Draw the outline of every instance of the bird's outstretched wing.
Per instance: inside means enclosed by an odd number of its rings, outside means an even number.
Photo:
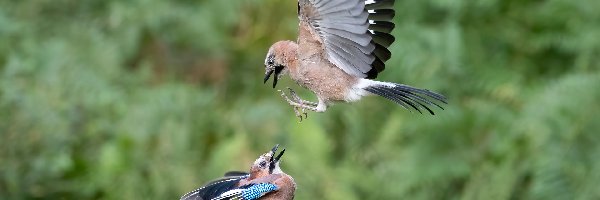
[[[317,34],[320,38],[328,60],[347,73],[351,75],[363,78],[375,78],[379,72],[383,71],[385,67],[384,62],[390,59],[391,53],[387,48],[393,43],[395,39],[390,33],[395,26],[391,21],[395,14],[393,8],[394,0],[298,0],[298,12],[300,20],[306,21]]]
[[[227,176],[209,183],[204,186],[190,192],[182,196],[179,200],[210,200],[218,197],[224,193],[238,188],[238,183],[243,179],[249,176],[247,173],[239,172],[229,172],[224,175]]]

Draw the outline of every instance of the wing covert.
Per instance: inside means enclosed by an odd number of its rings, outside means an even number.
[[[243,175],[241,176],[234,176],[226,177],[213,181],[209,183],[204,186],[190,192],[184,195],[179,199],[183,200],[209,200],[218,197],[222,194],[228,191],[232,190],[236,188],[241,179],[248,177],[248,175]]]

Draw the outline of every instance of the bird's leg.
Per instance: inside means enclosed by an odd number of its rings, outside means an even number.
[[[290,90],[290,95],[293,97],[296,102],[307,105],[315,107],[319,104],[318,103],[305,100],[301,99],[296,93],[295,91],[288,87],[289,92]]]
[[[277,90],[281,92],[281,95],[291,106],[292,104],[293,110],[296,116],[300,118],[300,121],[304,120],[303,119],[303,117],[301,113],[297,102],[295,102],[289,99],[288,97],[283,91],[279,90]],[[302,112],[304,112],[304,109],[302,109]]]
[[[298,103],[301,104],[310,106],[315,107],[319,104],[317,103],[316,103],[304,100],[300,98],[294,90],[289,87],[286,88],[290,91],[289,92],[290,96],[292,96],[293,100]],[[302,108],[301,111],[304,115],[305,120],[308,116],[307,115],[307,111],[306,113],[305,108]]]
[[[302,121],[303,117],[301,113],[300,113],[298,109],[302,109],[302,113],[306,115],[307,117],[307,112],[306,114],[305,110],[317,111],[316,106],[308,105],[301,102],[304,101],[305,100],[300,99],[297,95],[293,94],[291,94],[295,100],[299,100],[300,102],[297,102],[290,99],[283,91],[279,90],[277,91],[281,92],[281,95],[288,103],[289,104],[294,107],[294,111],[296,115],[296,116],[300,118],[300,121]]]

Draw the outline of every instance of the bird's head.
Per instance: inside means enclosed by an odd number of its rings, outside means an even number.
[[[265,59],[265,72],[264,83],[266,83],[273,74],[273,89],[276,85],[281,76],[287,73],[289,65],[296,59],[297,53],[297,43],[290,41],[279,41],[272,45],[269,50]]]
[[[250,175],[253,177],[259,177],[269,175],[267,174],[279,173],[282,171],[279,167],[279,161],[285,151],[285,149],[283,149],[277,156],[276,153],[279,145],[277,144],[268,152],[262,155],[257,159],[255,161],[252,166],[250,170]]]

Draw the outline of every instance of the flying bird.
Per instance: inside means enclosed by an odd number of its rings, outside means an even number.
[[[297,41],[279,41],[273,44],[269,49],[264,62],[266,71],[264,79],[265,84],[273,75],[273,89],[281,77],[287,74],[299,85],[310,90],[317,95],[318,102],[313,102],[302,99],[289,87],[289,96],[280,90],[282,96],[294,109],[295,114],[302,120],[302,114],[307,117],[306,110],[318,112],[323,112],[335,102],[352,102],[360,100],[363,96],[379,95],[396,103],[408,110],[414,109],[421,113],[421,109],[427,110],[431,115],[435,113],[427,106],[436,106],[443,109],[437,102],[446,103],[446,98],[442,95],[426,90],[402,84],[372,80],[385,68],[385,62],[391,58],[391,52],[387,49],[396,39],[390,34],[395,26],[392,20],[395,14],[393,7],[395,0],[298,0],[299,35]]]
[[[249,173],[243,172],[227,172],[224,177],[209,183],[204,186],[190,192],[182,196],[180,200],[271,200],[289,200],[293,199],[296,186],[293,178],[282,171],[280,167],[280,159],[285,151],[284,148],[276,157],[275,155],[279,145],[275,145],[270,151],[260,156],[251,166]]]

